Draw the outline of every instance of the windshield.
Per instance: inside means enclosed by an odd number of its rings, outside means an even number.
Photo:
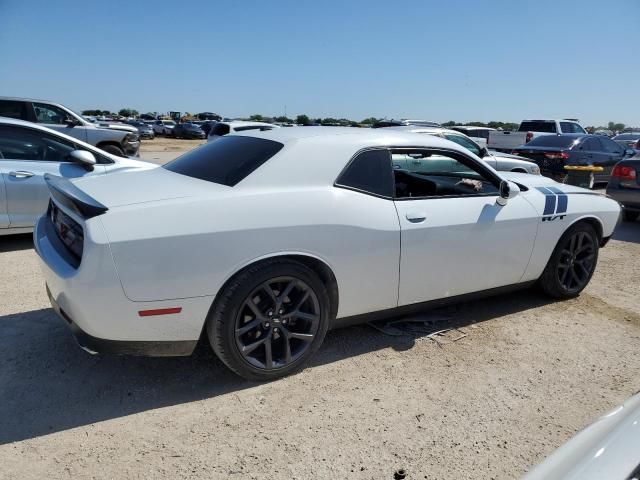
[[[621,134],[614,137],[614,140],[633,140],[640,139],[640,133],[629,133],[627,134]]]
[[[284,144],[274,141],[252,137],[234,136],[225,136],[214,142],[210,142],[186,153],[162,167],[170,171],[195,178],[232,187],[241,181],[281,150]]]
[[[162,123],[165,125],[175,126],[177,124],[173,121],[163,121]]]
[[[521,132],[526,131],[540,132],[549,133],[556,133],[556,123],[553,121],[523,121],[520,125],[519,130],[517,130]]]

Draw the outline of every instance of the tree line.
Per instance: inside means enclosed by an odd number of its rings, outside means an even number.
[[[253,114],[246,119],[253,121],[260,121],[296,124],[306,126],[312,125],[333,126],[370,126],[385,119],[373,117],[369,117],[360,121],[356,121],[345,118],[334,118],[330,117],[322,118],[312,118],[305,114],[298,115],[294,118],[283,116],[264,116],[260,114]],[[466,122],[458,122],[451,120],[440,124],[444,127],[448,127],[464,125],[483,127],[505,130],[515,130],[519,127],[519,123],[495,121],[483,122],[478,121]],[[93,109],[82,110],[82,114],[89,116],[111,116],[116,115],[129,118],[141,115],[136,109],[130,108],[123,108],[116,112],[107,110]],[[630,127],[620,122],[609,121],[606,126],[589,126],[585,127],[588,132],[593,132],[597,130],[609,130],[613,132],[620,132]],[[157,112],[149,112],[145,114],[153,117],[157,116]]]

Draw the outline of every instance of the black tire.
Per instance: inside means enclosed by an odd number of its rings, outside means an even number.
[[[108,153],[118,156],[122,157],[126,157],[123,150],[119,147],[115,145],[109,144],[108,145],[104,145],[99,147],[99,148]]]
[[[330,302],[326,287],[315,272],[297,261],[274,259],[249,267],[230,280],[215,302],[207,318],[206,327],[209,340],[215,353],[227,367],[240,376],[253,381],[268,381],[288,375],[300,370],[320,347],[328,329],[330,318]]]
[[[624,221],[629,222],[633,222],[637,220],[640,215],[640,212],[627,210],[623,210],[622,213],[622,217]]]
[[[597,233],[591,225],[585,222],[581,222],[572,226],[563,234],[555,248],[539,280],[539,285],[546,294],[554,298],[565,299],[577,297],[590,281],[596,266],[598,257],[599,243]]]

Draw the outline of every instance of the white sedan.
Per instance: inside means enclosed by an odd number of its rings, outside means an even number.
[[[458,144],[430,135],[367,129],[304,127],[230,135],[206,144],[157,169],[72,181],[49,177],[52,198],[47,215],[41,217],[33,235],[53,307],[75,332],[80,344],[89,351],[157,355],[189,355],[204,331],[216,353],[229,368],[248,379],[268,380],[299,370],[320,346],[328,329],[387,315],[406,314],[432,305],[539,284],[547,294],[558,299],[577,296],[590,280],[596,266],[598,250],[611,236],[621,211],[617,202],[600,195],[535,175],[496,171]]]
[[[10,234],[30,232],[38,219],[47,208],[49,197],[49,190],[44,179],[44,174],[52,174],[68,178],[78,178],[88,176],[97,176],[125,171],[157,168],[157,165],[137,160],[119,157],[60,132],[29,122],[0,117],[0,236]]]

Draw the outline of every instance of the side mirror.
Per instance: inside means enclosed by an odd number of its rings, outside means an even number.
[[[70,153],[70,157],[74,162],[82,164],[86,166],[94,167],[92,166],[96,164],[96,159],[94,155],[90,152],[85,150],[75,150]]]
[[[500,194],[499,198],[497,199],[497,203],[502,206],[506,205],[509,199],[516,197],[520,192],[518,185],[510,181],[502,180],[500,184],[499,194]]]
[[[70,116],[67,116],[64,121],[64,122],[67,126],[72,128],[80,124],[79,123],[77,120]]]
[[[489,152],[487,148],[485,147],[481,147],[480,150],[478,157],[483,158],[489,155]]]
[[[627,149],[625,149],[624,155],[627,156],[635,156],[637,152],[636,151],[635,149],[629,148]]]

